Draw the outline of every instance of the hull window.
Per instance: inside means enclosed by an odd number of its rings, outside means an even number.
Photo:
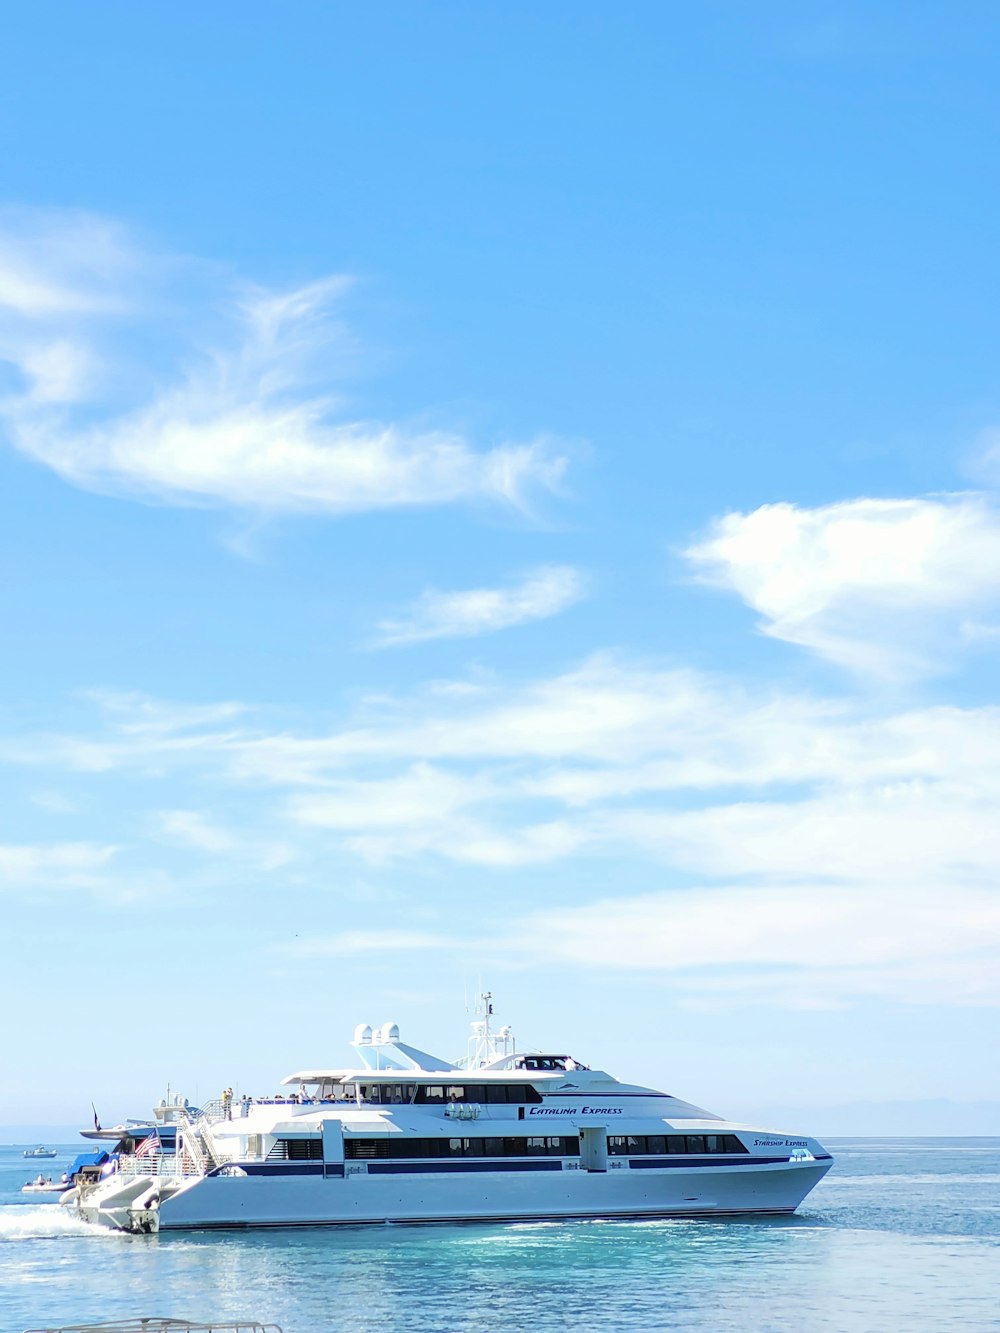
[[[322,1138],[318,1136],[314,1138],[278,1139],[267,1154],[267,1160],[285,1160],[290,1161],[323,1160]]]
[[[666,1135],[608,1136],[608,1154],[614,1156],[656,1156],[686,1153],[702,1155],[715,1153],[742,1154],[749,1151],[736,1135],[730,1134],[710,1135]]]
[[[499,1138],[461,1137],[421,1139],[346,1139],[344,1145],[345,1157],[350,1160],[420,1160],[430,1158],[496,1158],[549,1156],[562,1157],[575,1157],[580,1154],[579,1136],[522,1136]]]

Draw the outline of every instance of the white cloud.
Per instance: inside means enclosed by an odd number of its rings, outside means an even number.
[[[563,859],[577,851],[588,839],[586,829],[569,822],[556,820],[544,823],[532,823],[503,827],[493,810],[488,817],[481,819],[459,818],[419,828],[387,828],[380,833],[368,832],[350,835],[345,841],[349,848],[373,864],[430,855],[461,864],[498,868],[510,868],[542,864]]]
[[[249,705],[236,701],[224,701],[208,704],[183,704],[164,700],[139,692],[126,692],[106,690],[89,690],[84,695],[95,703],[111,718],[122,732],[128,735],[166,736],[173,733],[204,729],[209,726],[234,721],[250,711]]]
[[[154,823],[161,839],[174,844],[213,856],[225,856],[227,865],[237,862],[265,872],[283,868],[296,859],[297,850],[286,841],[261,838],[258,821],[253,821],[250,827],[237,830],[222,827],[212,821],[201,811],[186,809],[158,811]]]
[[[646,845],[675,865],[704,876],[739,876],[778,882],[800,879],[807,874],[817,882],[881,882],[885,884],[992,885],[1000,868],[1000,821],[996,820],[1000,780],[980,777],[974,784],[960,775],[961,761],[956,757],[954,777],[949,781],[871,785],[860,782],[840,791],[825,791],[808,799],[735,803],[682,812],[636,810],[611,816],[608,824],[621,838]]]
[[[503,799],[502,788],[488,775],[451,772],[426,764],[416,764],[396,778],[333,782],[316,791],[295,797],[288,803],[288,813],[299,825],[340,831],[348,847],[372,863],[430,854],[466,864],[510,866],[549,861],[569,854],[579,842],[582,834],[564,823],[552,822],[502,831],[496,827],[495,806]],[[488,809],[485,819],[473,812],[475,807]]]
[[[44,322],[69,316],[118,314],[127,303],[127,284],[139,261],[138,253],[122,227],[115,222],[80,210],[0,209],[0,309],[32,321]]]
[[[172,840],[210,853],[229,853],[237,846],[237,841],[231,833],[214,825],[200,812],[189,810],[170,810],[160,812],[159,819],[163,833]]]
[[[966,461],[965,470],[967,474],[991,489],[995,490],[1000,487],[1000,429],[992,427],[980,432]]]
[[[529,572],[518,584],[504,588],[483,588],[452,592],[425,591],[404,618],[383,620],[378,625],[378,643],[383,646],[409,644],[433,639],[481,635],[555,615],[584,597],[584,581],[578,570],[567,566],[545,566]]]
[[[723,998],[732,1003],[782,994],[797,1005],[841,1003],[865,993],[909,1003],[1000,1004],[1000,971],[994,965],[1000,946],[1000,895],[988,888],[887,888],[877,881],[834,893],[822,882],[762,888],[724,886],[603,900],[585,907],[538,913],[521,922],[518,937],[522,954],[534,940],[544,940],[546,957],[598,967],[654,970],[669,974],[674,985],[694,996]]]
[[[293,798],[289,805],[289,813],[294,820],[305,825],[338,829],[377,829],[391,827],[423,826],[449,818],[468,805],[485,800],[490,793],[490,787],[481,781],[471,781],[426,764],[417,764],[399,776],[378,780],[336,781],[323,787],[321,791]]]
[[[789,504],[768,504],[748,514],[731,514],[715,522],[705,537],[683,553],[706,582],[735,591],[762,617],[764,633],[800,645],[850,669],[887,676],[934,671],[945,667],[962,641],[961,622],[969,608],[1000,604],[1000,515],[984,497],[973,494],[898,500],[859,499],[808,510]]]
[[[406,929],[355,931],[291,942],[283,949],[302,957],[344,956],[362,952],[449,951],[533,967],[580,966],[598,970],[658,972],[684,1003],[694,1008],[764,1004],[803,1009],[841,1007],[863,997],[910,1005],[1000,1006],[1000,973],[994,965],[1000,946],[1000,895],[983,888],[948,893],[865,885],[833,894],[819,882],[757,889],[728,885],[605,899],[586,905],[539,911],[513,920],[504,928],[458,936]]]
[[[515,923],[501,955],[530,962],[535,956],[518,941],[544,938],[554,960],[656,969],[694,1005],[753,999],[796,1005],[842,1003],[861,994],[911,1002],[989,1003],[997,999],[989,968],[999,894],[1000,708],[933,706],[883,714],[884,700],[850,701],[741,689],[726,680],[602,655],[562,674],[512,686],[486,676],[365,700],[354,718],[313,732],[281,729],[239,705],[176,706],[136,696],[100,696],[105,729],[93,735],[21,739],[7,757],[45,766],[125,772],[160,782],[165,774],[196,772],[202,791],[224,790],[227,811],[247,810],[246,829],[263,809],[305,856],[351,853],[376,866],[402,860],[500,870],[601,857],[623,889],[591,908],[563,904],[551,920],[525,913],[530,897],[512,881],[506,914]],[[668,893],[639,896],[624,890],[638,875],[682,886]],[[184,818],[173,833],[197,837],[205,828]],[[439,942],[452,936],[421,924]]]
[[[54,814],[68,814],[77,812],[78,808],[77,803],[58,790],[40,790],[29,793],[29,799],[40,808]]]
[[[351,281],[339,275],[283,292],[220,290],[221,277],[208,266],[145,256],[114,224],[75,215],[50,214],[38,237],[22,220],[0,219],[0,356],[19,369],[25,388],[0,402],[11,440],[20,450],[78,487],[186,506],[232,506],[258,513],[318,512],[338,515],[365,510],[487,500],[525,508],[533,491],[557,487],[567,464],[565,449],[546,437],[478,451],[458,433],[351,417],[333,388],[356,356],[350,336],[336,312]],[[130,296],[130,288],[155,271],[162,287],[155,312]],[[108,315],[128,316],[128,327],[110,331]],[[181,290],[193,273],[197,271],[203,291]],[[85,417],[71,410],[81,397],[89,397]],[[188,345],[174,346],[183,326]],[[229,311],[220,328],[219,307]]]
[[[324,938],[315,938],[292,942],[284,947],[284,951],[302,957],[348,956],[360,953],[378,953],[404,951],[418,951],[456,947],[458,942],[447,937],[419,931],[397,930],[393,931],[351,931]]]
[[[115,846],[80,842],[46,845],[16,844],[0,844],[0,885],[16,889],[43,887],[93,887],[102,883],[102,872],[106,870],[118,850]]]

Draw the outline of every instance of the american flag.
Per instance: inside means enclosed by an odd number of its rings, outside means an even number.
[[[137,1147],[135,1153],[135,1157],[140,1157],[157,1154],[160,1146],[158,1135],[154,1132],[147,1136]]]

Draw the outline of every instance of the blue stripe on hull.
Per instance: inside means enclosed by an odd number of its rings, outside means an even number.
[[[344,1175],[344,1166],[339,1164],[325,1164],[321,1161],[310,1161],[292,1162],[280,1161],[268,1162],[254,1163],[248,1162],[232,1163],[247,1176],[279,1177],[311,1175],[332,1177]],[[230,1168],[226,1165],[214,1169],[208,1173],[209,1178],[225,1174]]]
[[[391,1161],[364,1159],[355,1164],[367,1166],[368,1174],[439,1174],[562,1171],[562,1159],[464,1160]],[[627,1162],[630,1169],[699,1169],[724,1167],[728,1169],[787,1163],[788,1157],[725,1156],[720,1154],[701,1156],[679,1154],[675,1156],[632,1158],[612,1158],[611,1162]],[[324,1176],[328,1178],[344,1177],[345,1165],[318,1161],[282,1162],[239,1163],[239,1170],[250,1176],[273,1178],[296,1176]],[[214,1169],[209,1175],[216,1176],[228,1170],[226,1166]],[[815,1160],[832,1160],[828,1154]]]
[[[652,1158],[648,1157],[628,1159],[630,1168],[637,1169],[682,1168],[686,1167],[702,1168],[723,1166],[728,1168],[767,1164],[771,1165],[789,1162],[789,1157],[755,1157],[747,1155],[728,1157],[721,1155],[697,1156],[679,1154],[675,1157]]]

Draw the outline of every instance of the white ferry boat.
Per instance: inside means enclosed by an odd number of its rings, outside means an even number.
[[[518,1053],[509,1028],[493,1031],[490,995],[483,997],[465,1060],[452,1064],[403,1043],[395,1022],[355,1030],[355,1067],[300,1070],[281,1081],[291,1091],[263,1100],[226,1098],[182,1117],[174,1137],[162,1139],[155,1129],[137,1146],[128,1140],[111,1175],[82,1173],[60,1201],[90,1222],[135,1232],[181,1229],[380,1223],[684,1217],[792,1212],[829,1170],[833,1159],[815,1139],[732,1123],[673,1095],[619,1080],[561,1053]]]

